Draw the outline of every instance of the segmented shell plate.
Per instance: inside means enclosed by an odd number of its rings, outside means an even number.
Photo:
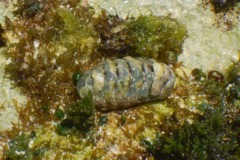
[[[101,63],[92,69],[84,73],[78,82],[77,87],[80,97],[83,98],[87,95],[90,90],[92,92],[94,101],[96,106],[99,110],[106,111],[110,110],[127,108],[141,103],[157,100],[165,99],[170,95],[174,85],[175,80],[175,76],[171,69],[167,65],[163,63],[159,63],[152,59],[138,58],[134,58],[129,56],[121,59],[107,60]]]

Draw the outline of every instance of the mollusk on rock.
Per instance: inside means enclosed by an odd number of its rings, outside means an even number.
[[[88,95],[89,91],[93,93],[93,99],[97,108],[102,111],[106,111],[127,108],[139,104],[156,100],[159,100],[167,98],[170,95],[174,85],[175,80],[175,76],[173,72],[167,65],[163,63],[159,63],[152,59],[140,58],[135,58],[129,56],[117,59],[110,60],[108,59],[90,70],[84,73],[79,80],[77,85],[77,89],[81,98],[83,98]]]

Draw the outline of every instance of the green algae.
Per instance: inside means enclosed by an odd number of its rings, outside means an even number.
[[[169,64],[176,64],[178,55],[182,53],[182,46],[183,42],[187,35],[186,29],[184,25],[169,16],[163,17],[151,16],[153,15],[145,16],[141,16],[136,18],[128,19],[125,21],[120,18],[116,15],[111,17],[110,18],[106,16],[106,12],[98,19],[97,23],[101,20],[101,25],[96,24],[94,25],[96,30],[100,33],[101,42],[98,50],[105,56],[113,56],[122,57],[126,55],[141,56],[150,57]]]
[[[21,159],[22,160],[33,160],[49,159],[49,160],[65,158],[66,159],[77,159],[81,158],[82,159],[90,157],[92,153],[91,149],[93,144],[90,138],[82,136],[82,134],[76,131],[74,132],[72,131],[68,133],[68,136],[59,135],[54,132],[55,127],[51,126],[44,126],[44,128],[38,128],[36,131],[36,136],[32,137],[28,134],[23,134],[16,137],[16,138],[9,142],[8,148],[4,152],[4,159],[13,160]]]
[[[8,150],[4,152],[4,158],[7,159],[11,160],[22,159],[20,160],[26,159],[30,159],[29,154],[28,146],[30,141],[30,139],[27,135],[23,134],[18,136],[14,139],[12,140],[7,144],[9,145],[9,149]]]
[[[126,43],[132,50],[132,54],[136,54],[136,55],[148,57],[152,57],[168,64],[172,64],[177,62],[178,55],[182,53],[182,45],[187,33],[185,26],[180,23],[176,20],[169,17],[144,16],[143,16],[140,16],[135,20],[127,23],[127,34]]]
[[[99,118],[99,122],[98,122],[100,126],[105,125],[108,121],[108,117],[106,116],[102,116]]]
[[[234,95],[238,95],[239,89],[235,89],[239,87],[238,80],[239,61],[229,68],[229,73],[226,79],[222,80],[222,75],[219,82],[219,74],[213,74],[215,78],[210,76],[208,79],[199,78],[203,73],[198,70],[193,70],[194,81],[198,81],[196,86],[191,89],[195,90],[194,94],[199,95],[204,95],[202,99],[196,107],[199,112],[190,112],[192,116],[192,120],[190,121],[186,119],[182,122],[180,117],[182,116],[179,109],[175,109],[172,117],[166,122],[172,124],[160,131],[158,135],[151,141],[146,138],[144,139],[142,144],[148,152],[151,155],[156,159],[219,159],[239,159],[239,153],[240,147],[238,137],[240,132],[239,128],[235,128],[239,125],[239,118],[238,114],[240,113],[239,102],[240,101],[238,96],[233,96],[231,89],[233,87],[235,92]],[[185,112],[185,116],[190,113],[183,110]],[[161,134],[162,131],[166,134]],[[188,106],[192,104],[187,103]]]
[[[71,137],[69,140],[70,141],[76,142],[68,145],[74,145],[75,143],[79,143],[79,140],[84,139],[84,143],[89,143],[89,145],[87,146],[80,144],[74,148],[79,148],[75,150],[72,146],[70,153],[75,152],[78,156],[78,149],[84,150],[86,149],[86,153],[82,154],[80,157],[85,155],[88,151],[88,147],[93,142],[90,142],[91,134],[90,129],[93,127],[94,123],[95,109],[91,92],[89,95],[82,100],[70,106],[66,112],[66,118],[64,119],[64,112],[59,109],[56,110],[55,115],[58,119],[63,119],[60,123],[56,125],[56,132],[58,135],[54,134],[54,127],[49,126],[45,126],[44,129],[39,129],[33,132],[28,135],[26,134],[22,134],[18,136],[9,142],[7,148],[4,152],[4,159],[11,160],[24,159],[28,160],[35,159],[41,159],[46,156],[47,157],[52,155],[53,150],[58,150],[53,144],[59,145],[64,148],[63,150],[69,149],[64,145],[67,145],[66,142],[67,137]],[[60,150],[54,153],[55,158],[60,157],[64,153]],[[71,154],[68,154],[67,158],[71,158]],[[31,140],[33,144],[29,145]],[[60,136],[66,137],[61,139]],[[52,133],[56,136],[51,136]],[[76,136],[78,137],[76,141]]]
[[[237,138],[239,134],[240,130],[234,127],[234,131],[231,124],[229,127],[229,122],[228,118],[225,118],[225,113],[222,112],[222,108],[214,108],[214,109],[210,106],[208,106],[203,115],[195,116],[195,119],[193,123],[186,122],[178,127],[174,129],[169,133],[165,135],[161,136],[156,139],[154,143],[146,142],[144,144],[146,148],[150,153],[154,155],[155,159],[215,159],[219,158],[228,159],[234,159],[239,158],[239,146]],[[234,120],[234,123],[239,123],[239,120]]]
[[[36,14],[40,13],[42,8],[42,5],[40,1],[36,0],[32,1],[33,0],[24,0],[26,1],[21,1],[17,2],[20,3],[17,5],[19,5],[18,9],[14,12],[15,15],[19,15],[23,17],[30,18],[36,16]]]
[[[78,72],[74,73],[72,76],[73,84],[76,86],[78,82],[82,75],[82,73]]]
[[[93,126],[95,121],[95,107],[92,93],[89,93],[88,95],[74,104],[68,107],[66,113],[67,116],[66,119],[62,120],[62,121],[60,124],[64,129],[69,128],[73,128],[73,127],[81,131],[86,132],[90,130]]]
[[[8,148],[4,153],[3,158],[9,160],[26,160],[39,159],[47,150],[47,148],[32,149],[30,146],[30,142],[33,141],[36,136],[36,132],[34,131],[33,131],[29,134],[21,134],[17,136],[9,142],[8,143]]]
[[[63,119],[65,115],[63,110],[61,109],[57,109],[55,112],[55,116],[59,119]]]

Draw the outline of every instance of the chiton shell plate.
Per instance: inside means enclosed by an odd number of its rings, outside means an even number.
[[[135,58],[128,56],[127,57],[114,59],[112,60],[108,59],[83,74],[77,84],[77,89],[81,98],[83,98],[88,95],[89,91],[92,92],[94,101],[96,106],[99,110],[106,111],[127,108],[139,104],[157,100],[161,100],[166,98],[170,95],[173,88],[175,80],[175,76],[173,72],[167,65],[163,63],[159,63],[153,59],[139,58],[141,57]]]

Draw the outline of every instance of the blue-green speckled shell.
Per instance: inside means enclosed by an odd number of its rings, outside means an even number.
[[[93,94],[93,98],[96,106],[99,110],[106,111],[110,110],[127,108],[138,104],[156,100],[159,100],[167,98],[170,95],[174,85],[175,80],[175,76],[171,69],[165,64],[156,62],[155,60],[142,58],[134,58],[129,56],[121,59],[107,60],[101,63],[92,69],[84,73],[83,74],[78,83],[77,86],[78,91],[81,98],[85,97],[90,90]]]

